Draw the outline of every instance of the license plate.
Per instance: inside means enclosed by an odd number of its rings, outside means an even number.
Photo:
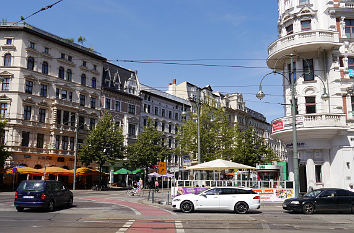
[[[23,196],[23,198],[29,198],[27,199],[34,198],[34,196],[33,196]]]

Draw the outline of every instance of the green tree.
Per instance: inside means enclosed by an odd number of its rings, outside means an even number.
[[[269,146],[264,141],[264,139],[258,136],[255,131],[252,127],[247,128],[245,131],[241,131],[237,126],[236,130],[235,145],[230,159],[236,162],[252,166],[254,166],[258,163],[270,162],[278,159],[275,154]]]
[[[5,162],[7,158],[12,154],[8,151],[7,150],[5,146],[5,128],[7,121],[5,120],[0,120],[0,169],[1,171],[4,167]]]
[[[118,159],[123,159],[124,155],[124,138],[122,133],[122,129],[112,120],[111,114],[105,112],[99,121],[94,129],[90,132],[85,141],[85,143],[79,152],[79,159],[83,164],[88,165],[93,162],[98,163],[100,172],[102,172],[103,165],[107,162],[112,163]]]
[[[86,38],[82,36],[79,36],[78,40],[77,38],[77,42],[81,44],[82,45],[86,42]]]
[[[147,126],[145,127],[143,132],[139,133],[139,134],[135,143],[128,146],[127,153],[127,157],[129,162],[132,167],[139,168],[143,168],[145,171],[146,176],[149,169],[156,165],[160,161],[164,160],[168,156],[170,155],[171,151],[164,146],[162,138],[163,138],[163,134],[156,129],[153,125],[153,121],[149,118],[147,122]]]

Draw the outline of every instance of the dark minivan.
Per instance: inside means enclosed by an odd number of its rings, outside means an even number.
[[[48,180],[25,180],[20,183],[16,191],[15,196],[14,205],[19,212],[24,210],[24,208],[44,208],[50,211],[54,211],[55,207],[62,206],[66,206],[70,207],[73,203],[73,195],[71,191],[60,181]]]

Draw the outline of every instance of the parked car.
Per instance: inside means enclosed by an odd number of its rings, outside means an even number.
[[[172,207],[177,210],[180,210],[185,213],[189,213],[198,210],[217,210],[234,211],[237,213],[242,214],[247,213],[249,209],[260,209],[260,197],[257,193],[250,189],[237,188],[231,187],[219,187],[217,188],[212,188],[202,192],[199,194],[188,194],[182,195],[175,197],[172,201]]]
[[[303,197],[299,198],[294,198],[286,199],[283,203],[283,209],[295,212],[301,212],[305,214],[310,214],[322,212],[337,212],[354,213],[354,193],[347,190],[342,189],[330,188],[322,188],[324,189],[319,189],[306,193]]]
[[[24,210],[24,208],[45,208],[49,211],[53,211],[56,207],[65,205],[69,207],[73,205],[73,194],[64,184],[59,181],[49,180],[25,180],[20,183],[16,191],[15,196],[14,205],[19,212]]]

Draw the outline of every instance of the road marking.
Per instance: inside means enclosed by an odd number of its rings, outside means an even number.
[[[183,225],[181,221],[175,221],[175,225],[176,233],[184,233]]]
[[[115,233],[119,233],[126,232],[131,226],[135,221],[136,220],[129,220]]]

